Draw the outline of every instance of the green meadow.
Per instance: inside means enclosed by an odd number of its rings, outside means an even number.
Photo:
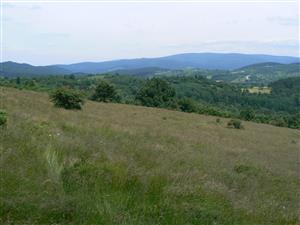
[[[0,187],[0,224],[6,225],[67,224],[74,225],[83,224],[90,225],[111,224],[134,225],[214,225],[292,225],[300,224],[300,183],[299,174],[300,134],[299,130],[249,122],[243,122],[244,129],[231,129],[227,127],[228,119],[169,110],[121,104],[86,102],[82,110],[67,110],[54,107],[47,93],[43,93],[0,87],[0,108],[6,111],[8,115],[7,125],[0,128]]]

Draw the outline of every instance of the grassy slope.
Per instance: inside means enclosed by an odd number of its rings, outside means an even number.
[[[225,224],[230,225],[265,224],[299,224],[299,192],[300,188],[299,171],[300,131],[295,130],[245,122],[245,130],[226,129],[226,119],[221,119],[220,125],[215,122],[216,118],[179,112],[117,104],[106,104],[87,102],[82,111],[68,111],[52,107],[46,94],[2,88],[0,108],[4,108],[9,114],[9,122],[6,129],[0,130],[1,207],[0,214],[0,224],[184,224]]]

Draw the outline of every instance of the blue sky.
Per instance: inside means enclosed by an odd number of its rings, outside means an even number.
[[[84,61],[100,61],[124,58],[152,57],[191,52],[229,52],[252,53],[299,56],[299,3],[244,3],[238,2],[232,3],[119,3],[52,3],[4,3],[2,11],[3,39],[3,61],[11,61],[24,62],[36,65],[41,65],[65,63],[72,63]]]

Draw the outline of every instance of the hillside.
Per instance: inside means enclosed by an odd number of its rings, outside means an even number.
[[[262,91],[261,87],[255,87],[246,88],[241,85],[214,81],[198,74],[209,74],[205,71],[185,70],[184,75],[180,75],[182,71],[174,71],[175,74],[166,72],[158,72],[165,75],[154,79],[164,80],[168,85],[170,89],[174,89],[175,95],[169,107],[162,105],[159,107],[181,110],[182,100],[189,100],[190,110],[203,114],[225,117],[239,118],[249,120],[242,115],[243,111],[251,109],[253,115],[250,120],[255,122],[266,123],[293,128],[300,128],[300,115],[296,114],[300,111],[299,94],[298,87],[300,83],[300,77],[296,77],[292,80],[289,78],[277,81],[276,84],[270,83],[269,87],[265,87],[266,92],[263,94],[256,94]],[[0,77],[0,86],[39,91],[51,91],[63,86],[69,87],[80,91],[82,95],[91,98],[98,84],[102,81],[112,84],[119,98],[118,99],[121,103],[132,104],[136,105],[141,103],[137,101],[136,97],[139,92],[152,78],[145,76],[118,75],[114,74],[108,74],[83,76],[48,76],[29,78],[16,78],[8,79]],[[153,90],[152,93],[157,93],[159,90]]]
[[[300,63],[283,64],[279,63],[258,63],[260,64],[255,64],[244,67],[239,69],[238,71],[242,71],[256,73],[276,73],[280,72],[291,73],[300,73]]]
[[[57,75],[68,74],[72,73],[69,70],[65,69],[55,66],[31,66],[33,65],[22,63],[24,64],[12,62],[2,62],[4,63],[0,63],[0,76],[12,77],[16,77],[18,76],[22,77],[27,76],[33,76],[52,75],[56,74]]]
[[[138,76],[143,77],[156,76],[162,73],[166,72],[166,73],[171,71],[167,69],[157,68],[159,67],[145,67],[141,68],[125,70],[117,70],[110,73],[115,74],[123,75],[134,76]]]
[[[262,63],[250,65],[230,72],[226,74],[222,74],[213,76],[213,79],[236,83],[251,84],[264,84],[266,85],[274,81],[291,77],[300,77],[300,63],[280,64],[282,63],[267,62],[269,63]]]
[[[299,201],[300,191],[299,171],[300,131],[247,122],[243,122],[245,126],[244,131],[226,128],[227,119],[221,118],[221,123],[216,123],[216,117],[212,117],[166,110],[118,104],[103,104],[88,101],[82,111],[69,111],[53,107],[46,94],[36,92],[0,87],[0,107],[8,112],[9,116],[8,126],[0,130],[1,172],[1,195],[0,224],[128,224],[132,225],[155,224],[213,224],[248,225],[299,224]]]

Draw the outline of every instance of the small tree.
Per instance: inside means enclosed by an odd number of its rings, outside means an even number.
[[[59,88],[51,94],[50,93],[50,98],[56,107],[61,107],[67,109],[81,109],[81,108],[84,103],[83,97],[81,95],[78,91],[67,88]]]
[[[180,107],[181,111],[186,112],[197,112],[198,110],[198,108],[195,102],[192,100],[188,98],[183,98],[178,101],[179,109]]]
[[[253,120],[255,118],[255,114],[254,110],[250,109],[245,109],[241,111],[240,114],[240,118],[241,118],[248,121]]]
[[[299,129],[300,127],[300,112],[298,112],[298,113],[294,115],[289,118],[288,119],[288,127],[293,128]]]
[[[0,110],[0,127],[3,126],[5,126],[7,122],[7,113],[4,111]]]
[[[140,89],[136,96],[136,100],[141,104],[145,106],[156,107],[164,107],[171,106],[173,102],[173,99],[175,95],[175,90],[164,80],[160,78],[153,78],[149,80],[148,80],[144,86]]]
[[[284,117],[279,116],[274,118],[273,118],[270,123],[275,126],[284,127],[288,127],[288,123]]]
[[[91,100],[95,101],[104,102],[119,102],[120,100],[120,98],[117,93],[114,86],[104,81],[101,81],[97,86],[94,93],[91,98]]]
[[[29,88],[33,88],[37,86],[37,84],[35,80],[31,79],[30,80],[26,80],[24,85]]]
[[[227,125],[229,128],[242,129],[243,127],[242,122],[239,120],[235,119],[231,119],[227,124]]]
[[[19,77],[16,78],[16,83],[17,85],[21,84],[21,78]]]

